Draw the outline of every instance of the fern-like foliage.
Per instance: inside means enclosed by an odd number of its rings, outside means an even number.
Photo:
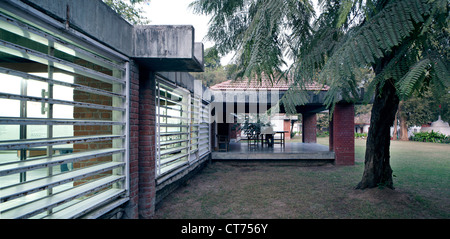
[[[386,82],[395,85],[399,95],[405,98],[428,87],[437,87],[444,90],[449,84],[449,27],[448,0],[319,0],[322,12],[313,22],[315,14],[311,1],[305,0],[196,0],[191,4],[195,12],[212,15],[208,37],[216,43],[216,47],[222,55],[234,50],[236,54],[235,60],[238,66],[236,77],[260,78],[263,73],[275,82],[287,75],[295,79],[295,83],[282,99],[285,108],[294,110],[295,106],[308,103],[303,87],[312,81],[329,86],[325,101],[331,109],[339,100],[354,101],[360,99],[359,90],[362,84],[356,73],[359,69],[371,67],[375,73],[375,77],[368,86],[365,95],[369,99],[378,93],[375,89],[381,89]],[[294,62],[286,72],[281,71],[286,55]]]
[[[312,5],[309,1],[287,0],[195,0],[190,5],[196,13],[209,14],[211,17],[207,39],[214,41],[219,53],[223,55],[233,51],[236,53],[234,59],[238,67],[236,78],[244,77],[253,78],[259,78],[263,73],[275,81],[284,75],[281,67],[285,66],[284,55],[294,56],[290,52],[290,48],[294,43],[311,36],[311,28],[309,23],[314,13]]]
[[[343,99],[347,101],[356,100],[359,96],[358,92],[359,82],[355,81],[354,73],[356,69],[367,66],[372,66],[376,73],[376,77],[369,86],[368,93],[375,93],[376,84],[384,84],[387,79],[395,84],[400,96],[407,98],[414,92],[433,81],[435,85],[448,85],[449,78],[447,62],[439,59],[436,55],[432,58],[431,53],[435,50],[431,45],[426,43],[429,36],[430,30],[434,30],[432,25],[436,15],[448,15],[448,10],[445,1],[409,0],[392,1],[376,14],[360,25],[351,29],[341,38],[333,42],[334,49],[326,48],[329,52],[319,49],[312,49],[307,55],[303,56],[296,71],[298,81],[302,81],[306,78],[316,80],[331,87],[326,97],[326,103],[331,109],[336,102]],[[348,9],[348,5],[344,4],[344,10]],[[366,97],[370,97],[374,94],[367,94]],[[448,33],[444,38],[448,41]]]
[[[351,79],[353,69],[370,65],[375,65],[378,60],[391,53],[392,49],[401,45],[403,41],[413,33],[414,29],[413,23],[418,24],[424,21],[422,16],[427,15],[429,8],[425,1],[419,0],[405,0],[395,2],[384,8],[383,10],[361,27],[354,33],[349,33],[351,35],[333,55],[323,68],[319,78],[331,86],[331,88],[338,90],[340,85]]]
[[[431,62],[429,58],[424,58],[412,66],[410,70],[397,82],[397,89],[399,90],[400,94],[404,96],[411,95],[411,94],[415,88],[416,89],[421,85],[420,83],[424,81],[426,74],[427,71],[430,67],[430,62]]]

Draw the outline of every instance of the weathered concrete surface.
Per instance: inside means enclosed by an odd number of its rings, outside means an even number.
[[[95,39],[128,56],[130,56],[132,52],[132,36],[133,26],[123,19],[107,5],[101,1],[97,0],[26,0],[21,1],[41,11],[55,19],[63,23],[68,23],[73,28]],[[6,0],[14,3],[14,0]]]
[[[133,55],[137,57],[148,58],[191,58],[194,53],[194,29],[192,26],[156,25],[146,25],[142,26],[135,26],[134,33],[134,50]]]
[[[204,47],[203,43],[199,42],[195,42],[197,43],[194,43],[194,56],[198,62],[199,62],[203,69],[204,65]]]
[[[147,25],[143,26],[135,26],[133,36],[133,57],[139,62],[146,65],[151,69],[157,71],[203,71],[203,43],[194,43],[194,30],[193,26],[183,25]]]
[[[204,70],[203,63],[203,43],[194,43],[194,36],[195,32],[193,26],[187,25],[182,25],[178,26],[168,25],[159,26],[157,25],[133,26],[123,19],[107,5],[100,0],[2,0],[3,3],[11,4],[13,6],[20,6],[24,3],[51,17],[65,26],[68,25],[72,28],[101,43],[131,58],[135,58],[138,63],[147,68],[153,71],[171,71],[200,72]],[[63,27],[60,31],[66,31]]]

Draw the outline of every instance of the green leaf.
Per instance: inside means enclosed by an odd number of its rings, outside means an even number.
[[[398,83],[397,89],[399,90],[401,96],[405,97],[409,97],[413,92],[414,89],[417,89],[417,84],[422,80],[425,75],[425,71],[430,67],[430,60],[431,59],[425,58],[413,65],[409,71],[402,77]]]

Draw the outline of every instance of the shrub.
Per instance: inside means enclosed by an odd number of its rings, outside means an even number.
[[[367,138],[367,133],[355,133],[355,138]]]
[[[291,132],[290,133],[290,137],[293,138],[294,138],[294,136],[298,133],[294,131],[293,131]]]
[[[442,133],[432,131],[430,132],[422,132],[414,133],[413,136],[410,137],[410,140],[415,141],[424,142],[443,143],[450,143],[450,138]]]
[[[316,136],[319,137],[328,137],[329,136],[329,132],[327,131],[317,131]]]

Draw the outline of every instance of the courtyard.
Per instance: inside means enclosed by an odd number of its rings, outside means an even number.
[[[436,15],[431,15],[427,5],[408,11],[401,5],[408,2],[393,1],[389,8],[382,6],[389,1],[379,1],[383,13],[372,12],[360,2],[361,30],[356,39],[363,42],[355,52],[352,43],[343,41],[352,28],[341,32],[344,38],[332,43],[345,43],[329,53],[326,58],[298,54],[297,36],[292,35],[293,42],[283,40],[292,51],[294,62],[287,70],[282,70],[286,63],[278,61],[282,56],[259,61],[275,54],[260,54],[259,50],[280,48],[266,43],[278,38],[281,32],[244,35],[256,37],[245,42],[266,42],[264,47],[249,44],[250,54],[239,55],[235,62],[247,62],[231,75],[246,68],[242,79],[249,78],[247,83],[228,80],[215,85],[195,73],[208,72],[209,58],[204,43],[195,40],[198,29],[183,19],[182,25],[137,24],[123,18],[123,12],[113,8],[104,0],[47,0],[6,0],[0,2],[0,200],[0,218],[17,219],[115,219],[186,218],[449,218],[449,145],[411,142],[392,142],[390,165],[379,165],[388,173],[388,179],[372,180],[364,191],[353,189],[363,174],[365,141],[355,138],[355,105],[372,103],[371,132],[381,132],[386,135],[368,134],[381,141],[367,149],[368,155],[384,154],[378,157],[380,162],[387,162],[388,121],[394,121],[398,94],[411,94],[423,88],[408,89],[411,82],[421,80],[416,74],[419,69],[440,82],[431,84],[440,88],[448,82],[447,63],[430,55],[415,63],[413,68],[393,78],[395,85],[363,77],[355,82],[356,70],[371,66],[376,76],[392,71],[383,64],[376,68],[375,60],[391,64],[395,58],[416,59],[415,53],[399,54],[392,46],[410,49],[403,39],[429,21],[446,19],[448,11],[443,1],[433,1]],[[389,24],[392,9],[406,16],[392,26],[414,26],[398,32],[402,35],[383,43],[373,56],[365,40],[371,33],[363,16],[377,14]],[[329,113],[327,130],[330,137],[317,139],[317,130],[323,130],[318,115]],[[277,8],[260,0],[261,12],[278,8],[280,15],[290,9],[279,2]],[[384,101],[370,100],[376,88],[385,91]],[[312,11],[301,11],[294,6],[295,16],[313,16]],[[253,147],[260,137],[268,139],[267,146]],[[389,32],[372,31],[379,35],[391,34],[391,28],[372,24],[379,29],[389,29]],[[317,48],[314,42],[304,42],[306,52]],[[390,166],[394,169],[394,190],[383,188],[392,184]],[[317,57],[308,69],[302,69],[303,62]],[[251,144],[237,143],[243,132]],[[312,39],[329,42],[318,34],[311,32]],[[302,131],[303,137],[290,139],[292,132]],[[294,125],[301,115],[301,127],[294,131]],[[281,146],[272,147],[278,133]],[[266,22],[256,18],[251,26]],[[418,37],[418,46],[429,46]],[[422,47],[421,52],[441,51]],[[296,4],[303,4],[311,1],[292,1]],[[416,5],[421,6],[426,1],[416,1]],[[159,12],[173,12],[171,7]],[[264,115],[275,116],[266,121]],[[279,123],[272,128],[272,120]],[[444,98],[444,109],[449,108]]]
[[[450,152],[450,145],[414,142],[391,141],[391,163],[393,170],[395,191],[381,187],[372,189],[360,190],[353,189],[361,177],[364,165],[365,139],[355,139],[355,165],[343,167],[330,164],[305,167],[297,164],[276,162],[211,162],[200,172],[171,194],[157,206],[155,217],[160,218],[271,218],[306,218],[310,219],[337,218],[450,218],[450,190],[449,186],[450,176],[448,156]],[[328,138],[318,138],[318,144],[328,145]],[[297,136],[289,142],[302,142]]]

